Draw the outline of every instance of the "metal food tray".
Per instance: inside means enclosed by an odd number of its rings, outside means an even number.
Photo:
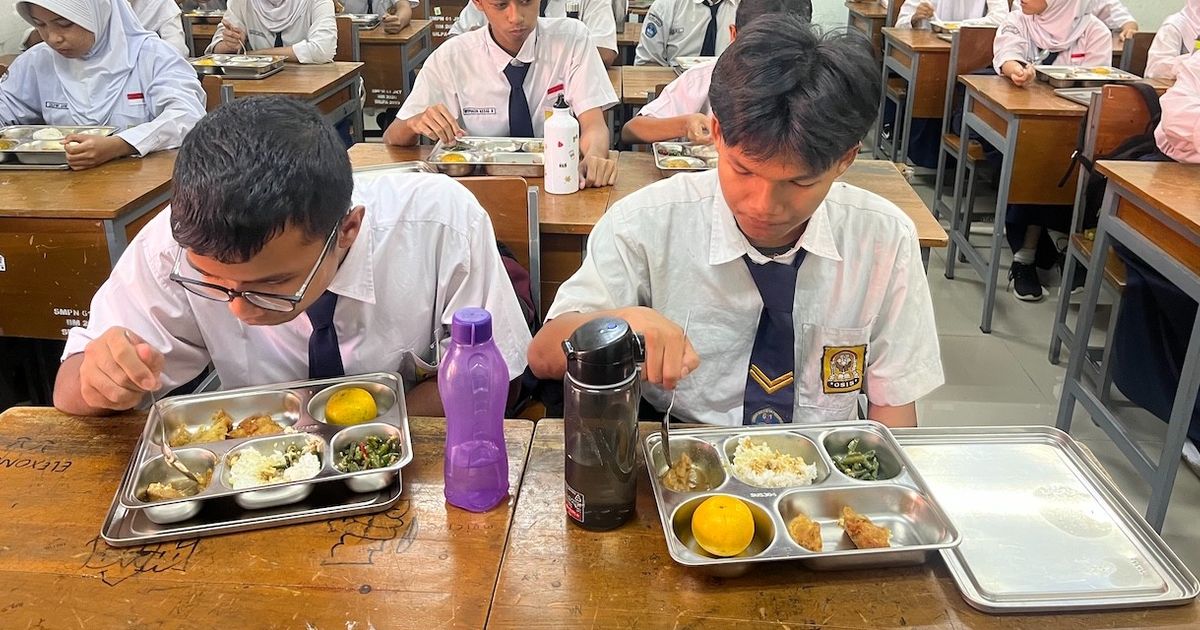
[[[691,172],[707,170],[716,167],[717,160],[715,145],[699,145],[687,142],[657,142],[652,145],[655,162],[662,175],[669,176],[679,172]],[[667,161],[675,158],[680,158],[691,163],[688,165],[672,165]]]
[[[425,162],[421,161],[401,161],[403,162],[386,163],[367,166],[362,166],[353,168],[354,174],[385,171],[387,172],[408,173],[422,172],[425,173],[438,173],[437,169]]]
[[[885,426],[872,421],[744,427],[711,427],[671,430],[671,454],[676,458],[685,453],[707,474],[712,487],[684,493],[668,490],[660,478],[667,470],[659,431],[646,436],[642,444],[670,556],[679,564],[702,567],[726,575],[740,574],[757,562],[797,560],[814,569],[841,569],[922,564],[931,552],[953,548],[961,542],[959,532],[927,490],[927,486]],[[692,539],[690,517],[704,499],[719,494],[738,496],[750,507],[756,526],[753,542],[742,554],[722,559],[707,553]],[[812,485],[789,488],[765,488],[748,485],[733,474],[732,459],[738,440],[746,435],[779,451],[802,457],[806,463],[815,464],[818,475]],[[842,506],[848,506],[892,531],[891,548],[858,549],[837,523]],[[833,463],[832,453],[844,452],[847,444],[857,437],[862,444],[860,450],[874,449],[880,465],[880,481],[859,481],[842,474]],[[797,545],[788,532],[788,520],[802,512],[821,525],[823,550],[815,553]]]
[[[1086,107],[1090,107],[1094,95],[1101,92],[1102,87],[1087,87],[1083,88],[1059,88],[1054,90],[1055,94],[1061,97]]]
[[[370,30],[378,26],[381,22],[381,16],[374,14],[356,14],[346,13],[340,15],[350,19],[355,25],[359,26],[360,30]]]
[[[1112,83],[1132,82],[1141,80],[1141,77],[1114,67],[1107,66],[1084,67],[1039,65],[1035,67],[1037,77],[1040,81],[1047,82],[1053,87],[1058,88],[1085,87],[1094,87]]]
[[[82,125],[12,125],[0,127],[0,142],[9,141],[17,142],[10,148],[0,149],[0,163],[14,161],[20,164],[0,164],[0,168],[7,170],[59,170],[67,168],[67,158],[65,149],[60,140],[39,140],[32,138],[36,132],[46,129],[57,129],[64,137],[73,134],[83,134],[101,136],[108,136],[115,132],[117,128],[110,126]]]
[[[204,510],[206,502],[223,497],[232,497],[249,510],[254,505],[269,507],[302,500],[315,486],[333,483],[345,495],[352,489],[364,492],[384,488],[413,457],[401,380],[393,373],[374,373],[165,398],[152,407],[139,445],[132,460],[133,476],[117,491],[121,507],[133,510],[152,510],[152,520],[161,523],[188,518],[190,514]],[[202,474],[207,466],[213,469],[210,484],[198,494],[178,499],[153,502],[142,500],[141,494],[150,482],[182,478],[161,459],[160,424],[165,426],[168,439],[179,430],[194,430],[209,423],[214,412],[225,410],[237,424],[252,414],[270,415],[278,424],[295,429],[295,433],[188,444],[173,448],[177,456],[194,473]],[[229,469],[229,455],[249,448],[267,452],[315,438],[319,443],[320,472],[312,478],[235,490],[224,479]],[[398,438],[400,460],[391,466],[344,473],[334,468],[334,459],[344,443],[372,435]],[[374,396],[380,415],[373,421],[349,427],[324,422],[324,404],[335,391],[352,386],[364,388]]]
[[[1200,583],[1126,499],[1103,470],[1070,436],[1050,426],[897,429],[894,437],[917,467],[946,512],[965,535],[960,546],[941,553],[962,595],[971,606],[988,613],[1037,613],[1178,605],[1188,603],[1200,593]]]
[[[491,137],[461,137],[452,146],[439,141],[426,160],[441,172],[455,177],[471,175],[481,169],[489,175],[501,176],[540,177],[544,176],[544,139],[538,138]],[[458,155],[462,160],[453,162],[443,161],[447,155]]]
[[[225,14],[225,10],[218,9],[208,10],[196,9],[183,14],[187,17],[220,17]]]
[[[191,60],[191,64],[199,75],[221,75],[228,79],[262,79],[273,75],[283,70],[286,57],[277,55],[247,55],[225,54],[209,54]],[[202,64],[203,60],[211,60],[213,64]]]
[[[933,32],[951,34],[958,31],[963,27],[961,22],[953,21],[943,21],[934,19],[929,21],[930,28]]]
[[[715,60],[716,56],[680,56],[675,58],[671,66],[678,75],[696,66],[709,61]]]

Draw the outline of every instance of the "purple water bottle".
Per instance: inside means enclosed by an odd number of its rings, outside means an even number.
[[[492,320],[489,312],[479,308],[464,308],[454,313],[451,330],[451,341],[438,372],[438,386],[446,417],[445,471],[445,499],[451,504],[470,511],[481,512],[493,508],[505,499],[509,490],[507,456],[503,432],[503,422],[509,382],[507,365],[492,338]]]

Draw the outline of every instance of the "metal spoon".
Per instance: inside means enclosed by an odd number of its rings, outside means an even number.
[[[678,383],[676,387],[672,392],[671,398],[668,407],[664,416],[661,434],[664,455],[669,469],[673,463],[671,456],[669,442],[669,423],[678,390]],[[685,319],[685,324],[683,328],[683,332],[685,339],[689,328],[691,311],[689,310]]]
[[[170,446],[166,432],[165,423],[157,413],[157,398],[154,391],[148,391],[151,401],[150,407],[155,420],[159,422],[160,436],[160,446],[162,455],[165,462],[179,472],[202,488],[203,484],[199,477],[192,473],[178,458]],[[136,342],[130,334],[129,331],[125,331],[125,337],[132,344],[136,345]]]

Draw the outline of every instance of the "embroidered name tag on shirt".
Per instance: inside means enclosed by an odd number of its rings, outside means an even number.
[[[46,101],[44,104],[45,108],[49,109],[66,110],[68,109],[68,104],[64,102],[60,102]]]
[[[471,116],[494,115],[498,112],[495,107],[464,107],[463,112],[464,116]]]
[[[823,355],[821,372],[824,394],[830,394],[861,391],[863,378],[863,368],[867,346],[864,344],[855,346],[825,346]]]

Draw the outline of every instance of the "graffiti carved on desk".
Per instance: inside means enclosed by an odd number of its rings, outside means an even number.
[[[327,566],[346,565],[374,565],[376,554],[391,553],[399,554],[407,550],[415,539],[418,529],[415,515],[410,517],[410,501],[403,500],[385,512],[330,521],[326,523],[331,533],[338,535],[338,540],[330,548],[328,557],[322,560],[322,564]]]
[[[186,572],[187,566],[198,546],[198,539],[147,545],[130,548],[110,548],[100,537],[89,540],[90,553],[84,565],[84,569],[95,569],[104,583],[110,586],[115,586],[128,579],[142,573],[161,573],[167,571]]]

